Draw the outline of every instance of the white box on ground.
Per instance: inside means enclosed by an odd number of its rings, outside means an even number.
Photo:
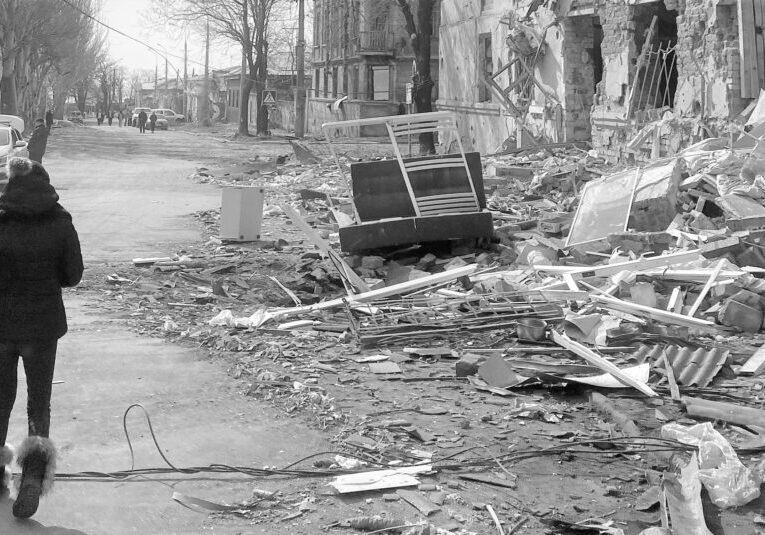
[[[241,241],[252,241],[260,239],[264,197],[264,188],[255,186],[232,186],[222,188],[222,195],[220,225],[220,238],[224,240]]]

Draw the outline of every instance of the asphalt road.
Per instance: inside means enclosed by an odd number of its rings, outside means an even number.
[[[108,317],[93,307],[86,292],[74,291],[65,294],[71,331],[61,340],[54,387],[51,436],[60,450],[58,473],[124,470],[130,468],[129,450],[122,431],[122,415],[129,405],[140,402],[149,411],[164,453],[178,466],[203,466],[214,463],[244,466],[283,466],[312,452],[330,449],[322,436],[239,392],[240,386],[226,374],[222,363],[206,360],[205,354],[130,333],[121,319]],[[64,205],[71,213],[81,238],[86,267],[96,272],[139,256],[164,256],[175,251],[171,244],[200,238],[189,213],[219,206],[219,192],[215,187],[196,184],[185,178],[199,164],[247,157],[253,150],[206,136],[174,131],[140,135],[134,128],[112,126],[53,129],[44,161]],[[254,526],[246,519],[209,517],[176,504],[171,498],[174,491],[213,501],[233,503],[248,499],[253,486],[276,490],[282,482],[244,480],[241,476],[222,480],[169,476],[159,481],[138,478],[128,482],[85,482],[57,481],[53,494],[43,499],[38,514],[30,521],[14,520],[9,498],[0,499],[0,534],[71,534],[292,533],[290,526]],[[139,468],[163,466],[143,418],[137,412],[128,418]],[[26,433],[25,400],[22,383],[12,419],[10,442],[18,444]]]

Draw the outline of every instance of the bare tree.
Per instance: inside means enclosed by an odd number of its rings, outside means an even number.
[[[268,46],[269,24],[273,8],[280,0],[154,0],[154,7],[164,13],[172,20],[178,20],[190,26],[209,21],[212,33],[237,43],[241,46],[247,67],[247,72],[240,74],[245,77],[240,110],[239,135],[249,135],[249,101],[248,97],[254,86],[256,97],[256,134],[265,134],[268,129],[268,110],[263,104],[263,91],[266,86],[268,63]]]
[[[43,90],[46,83],[71,73],[69,62],[78,56],[82,42],[90,40],[93,33],[93,24],[87,15],[94,11],[93,0],[4,0],[0,5],[0,53],[2,57],[2,75],[0,79],[0,109],[4,113],[22,116],[28,120],[45,108],[48,92]]]

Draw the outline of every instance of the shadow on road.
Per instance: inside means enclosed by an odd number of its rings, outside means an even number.
[[[75,529],[71,529],[55,526],[46,527],[34,519],[20,520],[13,517],[12,511],[13,501],[6,493],[0,500],[0,533],[4,535],[87,535],[83,532]]]

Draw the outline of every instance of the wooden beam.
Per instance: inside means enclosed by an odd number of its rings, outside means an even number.
[[[749,375],[758,376],[765,371],[765,345],[763,345],[744,363],[738,371],[738,375]]]
[[[659,395],[646,384],[636,380],[626,375],[615,365],[597,354],[585,346],[573,340],[564,334],[559,333],[552,331],[550,337],[555,343],[579,356],[589,363],[609,373],[623,384],[634,388],[638,390],[642,393],[650,397],[655,397]]]
[[[300,228],[306,236],[308,240],[328,257],[339,271],[342,278],[349,281],[350,285],[358,291],[363,292],[369,291],[369,287],[365,282],[339,255],[331,246],[328,242],[323,239],[300,215],[293,207],[283,202],[280,206],[296,226]]]
[[[731,423],[748,426],[754,426],[765,428],[765,411],[760,409],[754,408],[732,403],[713,401],[697,398],[683,397],[682,402],[685,406],[689,416],[725,421]]]
[[[738,0],[737,13],[739,37],[741,92],[741,98],[757,98],[759,91],[759,82],[757,66],[757,57],[756,38],[754,22],[754,0]]]
[[[376,300],[394,296],[407,294],[414,291],[443,284],[474,273],[477,268],[477,264],[471,264],[440,273],[362,293],[334,299],[306,306],[283,309],[278,309],[269,313],[269,319],[305,314],[342,306],[347,302],[349,305],[369,303]]]
[[[718,277],[726,261],[723,259],[718,262],[699,295],[687,314],[690,317],[694,317],[710,289]]]
[[[597,295],[590,298],[606,308],[666,323],[678,325],[693,328],[698,328],[712,330],[718,328],[714,322],[691,317],[659,309],[625,301],[610,297]]]
[[[652,257],[643,258],[633,261],[629,261],[612,264],[589,267],[575,268],[564,266],[556,266],[536,265],[532,266],[535,271],[547,272],[555,274],[570,273],[573,277],[575,281],[585,277],[608,277],[625,270],[630,271],[643,271],[648,269],[672,266],[695,261],[702,258],[699,250],[691,250],[672,254]]]

